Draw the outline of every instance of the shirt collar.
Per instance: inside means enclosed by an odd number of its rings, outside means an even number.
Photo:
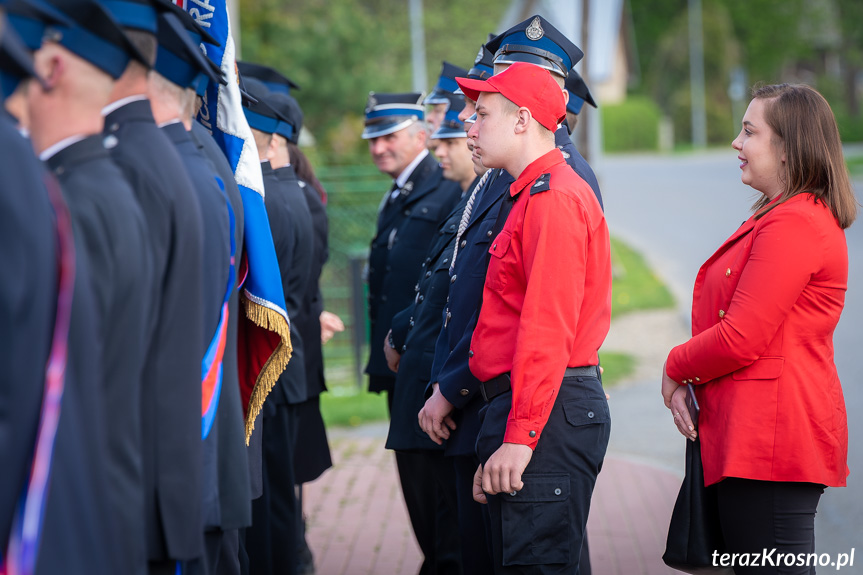
[[[102,115],[105,117],[122,107],[130,103],[147,99],[146,94],[139,94],[120,99],[107,105],[102,110]]]
[[[399,189],[403,188],[415,169],[425,158],[428,154],[428,150],[424,148],[402,172],[396,179],[395,182]]]
[[[548,172],[550,168],[558,164],[564,163],[563,155],[559,149],[554,148],[528,165],[510,187],[510,195],[514,197],[524,189],[530,185],[542,174]]]
[[[64,139],[43,150],[39,155],[39,159],[44,162],[48,161],[52,157],[63,150],[76,143],[85,139],[88,136],[79,134]]]

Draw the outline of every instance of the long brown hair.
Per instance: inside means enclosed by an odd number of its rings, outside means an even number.
[[[779,201],[765,208],[770,201],[765,195],[753,206],[757,220],[776,206],[801,193],[810,193],[815,199],[823,202],[832,212],[839,226],[844,229],[850,226],[856,218],[857,205],[844,159],[838,128],[830,106],[820,93],[806,85],[777,84],[753,88],[753,98],[765,100],[765,120],[779,139],[776,143],[786,156],[785,170],[781,177],[783,188]]]

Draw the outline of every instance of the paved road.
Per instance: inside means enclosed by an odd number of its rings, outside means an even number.
[[[729,150],[668,157],[631,155],[605,158],[597,167],[601,182],[608,221],[613,232],[641,250],[657,272],[671,287],[680,305],[681,314],[688,319],[692,286],[699,266],[749,215],[749,208],[756,198],[756,193],[740,182],[736,154]],[[863,545],[863,392],[860,387],[863,374],[860,327],[863,322],[863,224],[862,220],[847,231],[850,261],[850,273],[846,307],[835,336],[836,360],[846,395],[850,439],[848,488],[828,489],[821,501],[816,526],[818,552],[839,553]],[[658,374],[654,381],[638,383],[612,395],[613,421],[612,452],[635,454],[642,459],[667,467],[682,466],[682,445],[670,430],[668,414],[658,397]],[[857,195],[863,199],[863,181],[856,181]]]

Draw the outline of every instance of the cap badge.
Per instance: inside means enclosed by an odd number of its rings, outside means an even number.
[[[526,35],[531,41],[536,41],[542,38],[544,34],[544,31],[542,27],[540,22],[539,17],[535,17],[531,23],[526,30]]]
[[[475,60],[474,65],[478,64],[482,61],[483,55],[483,47],[481,46]]]
[[[370,110],[375,108],[378,104],[377,100],[373,92],[371,92],[368,99],[367,108]]]

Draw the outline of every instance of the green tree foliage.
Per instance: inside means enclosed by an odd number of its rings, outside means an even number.
[[[363,110],[369,91],[388,92],[406,92],[412,89],[410,34],[408,3],[377,0],[240,0],[242,53],[244,59],[270,65],[281,71],[302,87],[295,94],[306,115],[306,124],[321,144],[319,148],[331,154],[329,161],[349,161],[366,148],[361,138]],[[434,85],[443,59],[464,67],[471,65],[479,47],[496,26],[507,4],[498,0],[476,0],[469,2],[454,0],[426,0],[424,26],[429,87]]]

